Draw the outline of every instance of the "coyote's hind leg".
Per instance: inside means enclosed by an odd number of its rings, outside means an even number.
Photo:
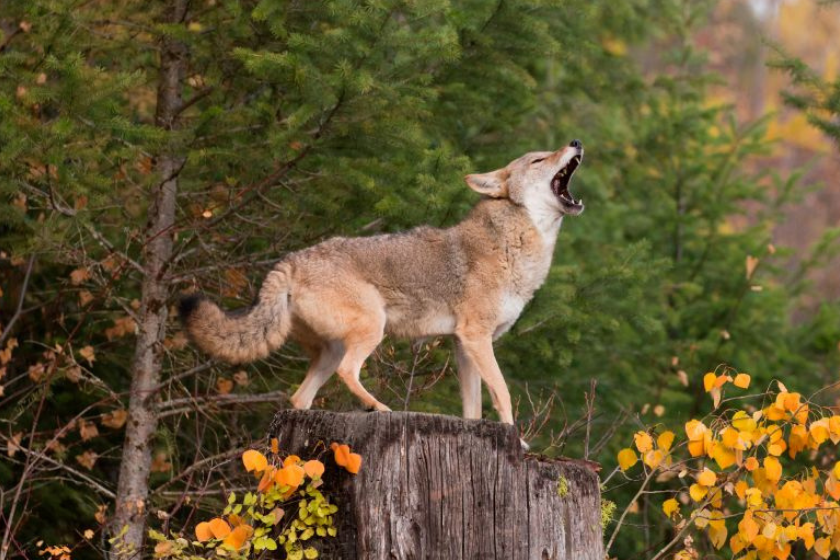
[[[336,370],[344,355],[343,346],[338,342],[324,342],[322,343],[302,344],[310,358],[311,363],[303,382],[291,398],[292,405],[297,409],[309,409],[318,391]]]
[[[365,328],[355,328],[344,340],[345,353],[337,370],[338,374],[352,393],[356,395],[366,407],[379,411],[391,411],[388,407],[380,402],[363,387],[360,381],[360,374],[361,368],[365,361],[380,343],[384,335],[384,317],[374,323],[373,319]]]

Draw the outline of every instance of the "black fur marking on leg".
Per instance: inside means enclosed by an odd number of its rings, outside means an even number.
[[[208,299],[203,294],[193,294],[182,298],[181,299],[178,308],[179,316],[182,324],[186,324],[192,314],[198,307],[203,300]]]

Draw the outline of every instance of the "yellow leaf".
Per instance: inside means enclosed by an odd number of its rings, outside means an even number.
[[[828,559],[831,551],[831,544],[829,539],[825,537],[821,537],[815,541],[813,548],[823,559]]]
[[[746,491],[748,488],[748,483],[744,480],[739,480],[735,485],[734,490],[736,495],[742,500],[744,500],[746,496]]]
[[[759,525],[753,520],[751,512],[748,512],[739,524],[739,534],[744,542],[748,544],[753,542],[757,537],[759,533]]]
[[[659,448],[665,451],[669,451],[673,443],[675,437],[674,433],[670,431],[666,431],[658,436],[657,440],[657,444]]]
[[[733,415],[732,422],[732,426],[740,432],[751,432],[755,430],[757,426],[756,420],[754,420],[746,411],[738,411]]]
[[[775,540],[777,525],[773,522],[769,522],[762,528],[761,535],[770,540]]]
[[[733,384],[737,387],[742,389],[746,389],[750,386],[751,379],[750,375],[745,373],[740,373],[736,375]]]
[[[715,473],[706,467],[703,472],[701,472],[697,479],[699,484],[707,487],[711,487],[716,483],[717,477]]]
[[[254,471],[259,472],[266,470],[268,463],[267,459],[263,454],[258,451],[253,449],[249,449],[243,453],[242,460],[245,467],[248,472]]]
[[[712,526],[710,522],[710,526],[708,531],[709,537],[712,543],[715,548],[720,549],[725,544],[727,535],[728,533],[725,525],[719,526]]]
[[[626,448],[621,450],[618,454],[618,462],[620,467],[623,472],[635,465],[638,460],[636,453],[632,448]]]
[[[671,499],[665,501],[662,506],[663,510],[667,517],[671,518],[675,512],[679,512],[679,502],[675,499],[671,498]]]
[[[661,450],[650,450],[644,454],[643,462],[649,467],[653,469],[657,468],[661,463],[664,460],[665,456]]]
[[[774,483],[780,480],[782,473],[782,467],[778,459],[769,455],[763,460],[763,464],[766,474],[767,480]]]
[[[715,445],[713,453],[713,458],[721,470],[725,469],[731,466],[737,462],[736,455],[734,451],[726,448],[722,445]]]
[[[769,444],[767,449],[769,454],[775,456],[779,456],[788,448],[784,440],[780,440]]]
[[[840,479],[840,461],[839,461],[835,463],[833,470],[834,476],[839,479]]]
[[[814,530],[814,523],[805,523],[796,529],[797,538],[802,540],[806,550],[811,550],[815,543],[815,540],[813,532]]]
[[[713,388],[715,387],[715,383],[717,378],[716,373],[710,372],[704,375],[703,381],[705,392],[709,392]]]
[[[740,535],[741,534],[737,534],[737,533],[730,538],[730,548],[733,554],[737,555],[740,552],[746,547],[746,543],[743,540]]]
[[[703,439],[696,441],[690,441],[688,444],[688,448],[689,452],[692,457],[697,457],[703,455],[705,448]]]
[[[689,493],[692,499],[696,502],[701,501],[708,493],[708,488],[695,483],[691,485],[689,489]]]
[[[829,418],[822,418],[822,419],[812,422],[809,428],[809,434],[811,438],[815,443],[818,446],[828,440],[830,435],[829,422]]]
[[[685,429],[688,439],[691,441],[703,440],[705,434],[708,429],[703,423],[697,420],[691,420],[685,424]]]
[[[643,431],[638,431],[634,436],[634,443],[639,452],[644,454],[645,453],[653,448],[653,441],[650,435]]]

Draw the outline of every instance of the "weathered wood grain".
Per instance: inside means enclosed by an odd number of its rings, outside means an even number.
[[[500,423],[417,413],[341,413],[286,410],[276,415],[269,435],[277,437],[282,451],[309,458],[322,453],[328,466],[324,487],[331,499],[339,505],[337,539],[328,539],[321,558],[380,560],[404,559],[603,560],[598,476],[583,465],[572,462],[558,462],[523,456],[516,430]],[[335,467],[331,452],[323,453],[333,441],[347,443],[365,459],[361,472],[355,477]],[[557,491],[561,477],[569,489],[562,497]]]

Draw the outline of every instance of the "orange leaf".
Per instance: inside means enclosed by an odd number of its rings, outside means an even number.
[[[262,493],[266,492],[270,489],[274,482],[275,472],[273,468],[265,471],[258,485],[258,492]]]
[[[755,457],[751,456],[745,462],[745,467],[747,471],[753,471],[759,467],[759,465],[758,461]]]
[[[347,461],[346,470],[353,474],[357,474],[361,468],[362,462],[362,458],[360,454],[354,453],[350,453]]]
[[[207,522],[200,522],[195,528],[195,534],[198,541],[203,542],[213,538],[213,534],[210,528],[210,524]]]
[[[224,540],[223,544],[236,550],[239,550],[251,536],[254,533],[253,528],[246,524],[239,525],[230,532]]]
[[[242,460],[245,467],[248,472],[254,471],[259,472],[266,470],[268,463],[267,458],[257,450],[249,449],[243,453]]]
[[[303,467],[306,475],[313,479],[319,478],[323,475],[325,468],[322,462],[318,460],[310,460],[305,463]]]
[[[750,386],[751,379],[750,375],[744,373],[740,373],[736,375],[733,384],[737,387],[742,389],[746,389]]]
[[[331,446],[334,452],[335,461],[339,466],[346,467],[348,463],[348,459],[350,452],[349,446],[345,444],[341,444],[333,443]]]
[[[215,539],[220,539],[224,538],[230,534],[231,529],[228,523],[224,520],[220,518],[215,518],[208,522],[209,528],[213,535]]]
[[[301,460],[297,455],[290,455],[285,459],[283,463],[284,467],[294,464],[298,464]]]
[[[275,455],[279,453],[279,443],[277,438],[272,438],[271,441],[271,452]]]
[[[703,380],[704,388],[705,392],[709,392],[715,386],[715,382],[717,378],[716,373],[710,372],[705,374]]]
[[[275,482],[281,486],[287,486],[292,488],[296,488],[302,484],[305,473],[304,469],[298,465],[292,464],[278,470],[275,476]]]

